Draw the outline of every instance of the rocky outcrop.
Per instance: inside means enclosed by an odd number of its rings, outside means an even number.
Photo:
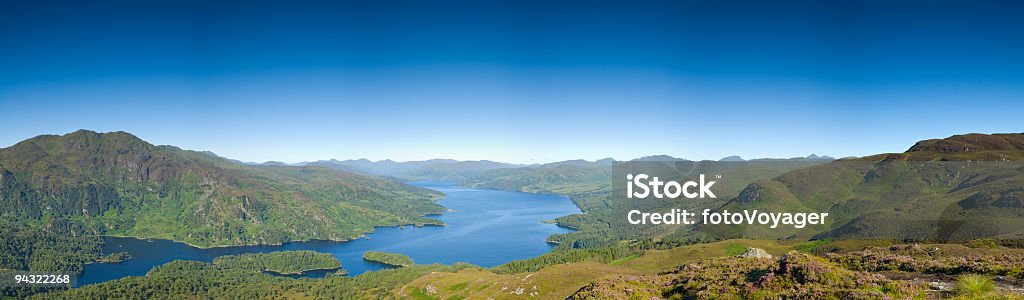
[[[765,258],[770,259],[774,257],[763,249],[751,247],[747,249],[742,253],[736,256],[742,258]]]

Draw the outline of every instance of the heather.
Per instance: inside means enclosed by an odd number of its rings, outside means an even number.
[[[968,273],[1015,277],[1024,279],[1024,249],[996,248],[973,248],[962,245],[946,244],[930,245],[911,244],[886,247],[871,247],[863,250],[844,253],[833,253],[825,255],[829,260],[852,270],[873,271],[897,271],[955,275]]]
[[[726,299],[733,298],[756,299],[878,299],[882,298],[899,299],[910,299],[922,294],[924,287],[907,281],[891,280],[880,274],[860,271],[851,271],[819,257],[791,251],[778,260],[759,258],[719,258],[702,260],[680,266],[675,270],[657,275],[643,276],[619,276],[602,279],[582,289],[574,295],[573,299],[625,299],[638,296],[646,300],[652,297],[674,299]]]

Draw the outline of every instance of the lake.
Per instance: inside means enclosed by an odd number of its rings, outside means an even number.
[[[335,255],[351,276],[388,267],[384,265],[362,260],[362,253],[366,251],[382,251],[405,254],[422,264],[466,262],[486,267],[490,267],[514,260],[534,257],[550,251],[553,246],[544,240],[552,234],[572,232],[571,229],[540,222],[581,211],[565,196],[464,188],[446,183],[418,182],[412,185],[439,191],[447,195],[438,202],[451,210],[442,215],[430,217],[444,221],[448,226],[406,227],[378,227],[364,238],[343,242],[317,240],[287,243],[282,245],[243,246],[202,249],[167,240],[106,237],[103,253],[129,252],[131,259],[118,263],[95,263],[86,265],[78,280],[78,285],[97,283],[129,276],[142,276],[154,267],[175,260],[190,260],[211,262],[216,256],[291,250],[311,250]],[[322,277],[328,272],[310,272],[306,277]]]

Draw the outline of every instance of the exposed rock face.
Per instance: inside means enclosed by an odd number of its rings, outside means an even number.
[[[1020,208],[1024,207],[1024,188],[1018,188],[1005,191],[998,191],[998,193],[990,193],[980,192],[958,202],[957,204],[964,208],[970,209],[990,207],[999,208]]]
[[[774,257],[763,249],[751,247],[747,249],[736,257],[743,258],[766,258],[770,259]]]

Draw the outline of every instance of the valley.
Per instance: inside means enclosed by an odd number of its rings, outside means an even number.
[[[226,184],[207,185],[241,192],[241,203],[263,199],[248,195],[276,196],[295,187],[292,200],[304,205],[322,205],[345,217],[344,207],[359,212],[381,211],[386,228],[340,245],[394,241],[395,245],[364,248],[339,256],[343,270],[351,267],[344,257],[396,262],[401,268],[356,272],[347,276],[332,274],[292,278],[260,273],[265,267],[217,265],[223,255],[210,256],[204,261],[163,261],[148,266],[141,276],[111,280],[65,291],[5,291],[5,296],[54,298],[119,297],[129,290],[140,295],[199,295],[188,291],[202,291],[213,297],[423,299],[567,299],[678,298],[682,299],[749,298],[977,298],[1017,299],[1022,278],[1020,232],[1014,224],[1022,216],[1019,189],[1024,168],[1015,162],[1024,160],[1024,134],[997,135],[968,135],[918,142],[906,152],[836,160],[815,157],[765,160],[689,161],[667,157],[643,158],[628,166],[654,170],[720,175],[714,186],[717,199],[630,199],[618,193],[613,180],[622,171],[614,161],[573,161],[527,166],[481,163],[460,164],[448,161],[404,163],[363,161],[359,167],[393,179],[351,173],[350,166],[315,166],[324,162],[290,166],[254,166],[227,161],[204,153],[184,151],[188,164],[213,164],[218,172],[236,175]],[[126,223],[127,215],[144,221],[161,215],[148,213],[153,205],[173,212],[157,200],[184,204],[187,189],[135,199],[128,196],[178,181],[147,179],[133,167],[122,169],[94,166],[84,171],[53,173],[53,168],[38,168],[56,159],[45,155],[32,160],[1,160],[5,181],[6,201],[36,199],[63,186],[34,184],[19,178],[53,178],[54,174],[96,179],[93,186],[110,185],[124,203],[114,205],[85,194],[82,214],[33,214],[40,206],[28,203],[11,204],[19,209],[5,213],[5,220],[27,220],[11,234],[33,231],[21,241],[46,247],[48,239],[67,239],[40,221],[59,216],[73,235],[80,235],[83,256],[65,266],[45,267],[36,261],[50,253],[8,253],[13,269],[70,270],[111,253],[97,251],[103,243],[88,236],[147,231],[146,222]],[[629,224],[625,215],[629,210],[658,211],[671,209],[753,211],[769,214],[827,212],[829,216],[803,228],[784,226],[771,230],[743,224]],[[288,239],[262,246],[273,257],[282,250],[307,250],[317,238],[286,231]],[[525,243],[513,231],[533,226],[555,231],[532,231],[538,249],[513,253],[496,251]],[[433,183],[402,184],[438,168],[447,170],[442,178],[457,179],[461,186]],[[241,215],[217,215],[227,223],[244,221],[259,229],[274,218],[252,218],[245,203]],[[397,193],[379,188],[393,185],[409,201],[373,201],[379,193]],[[265,242],[224,234],[217,242],[240,245]],[[516,226],[497,226],[525,206],[537,211],[523,213]],[[543,207],[566,197],[573,203],[568,210]],[[968,279],[992,287],[967,292]],[[262,194],[246,192],[245,186],[260,190],[264,185],[277,187]],[[502,195],[531,195],[529,204]],[[20,152],[2,148],[0,157],[16,157]],[[114,163],[131,151],[112,150]],[[398,228],[404,224],[448,226]],[[92,207],[105,207],[103,215],[89,212]],[[496,205],[505,207],[507,213],[492,214]],[[141,257],[129,251],[127,265]],[[407,259],[367,250],[409,255]],[[224,281],[221,276],[245,277],[237,281]],[[210,196],[226,192],[206,187]],[[207,278],[211,282],[195,283],[192,278]],[[221,203],[209,200],[194,208]],[[170,234],[182,240],[196,236]],[[185,175],[206,169],[186,169]],[[108,266],[119,265],[99,263],[85,266]],[[183,234],[197,229],[179,228]]]
[[[706,0],[588,1],[279,1],[206,0],[126,1],[0,0],[0,300],[299,299],[352,300],[789,300],[1024,300],[1024,71],[1024,1],[710,1]]]

